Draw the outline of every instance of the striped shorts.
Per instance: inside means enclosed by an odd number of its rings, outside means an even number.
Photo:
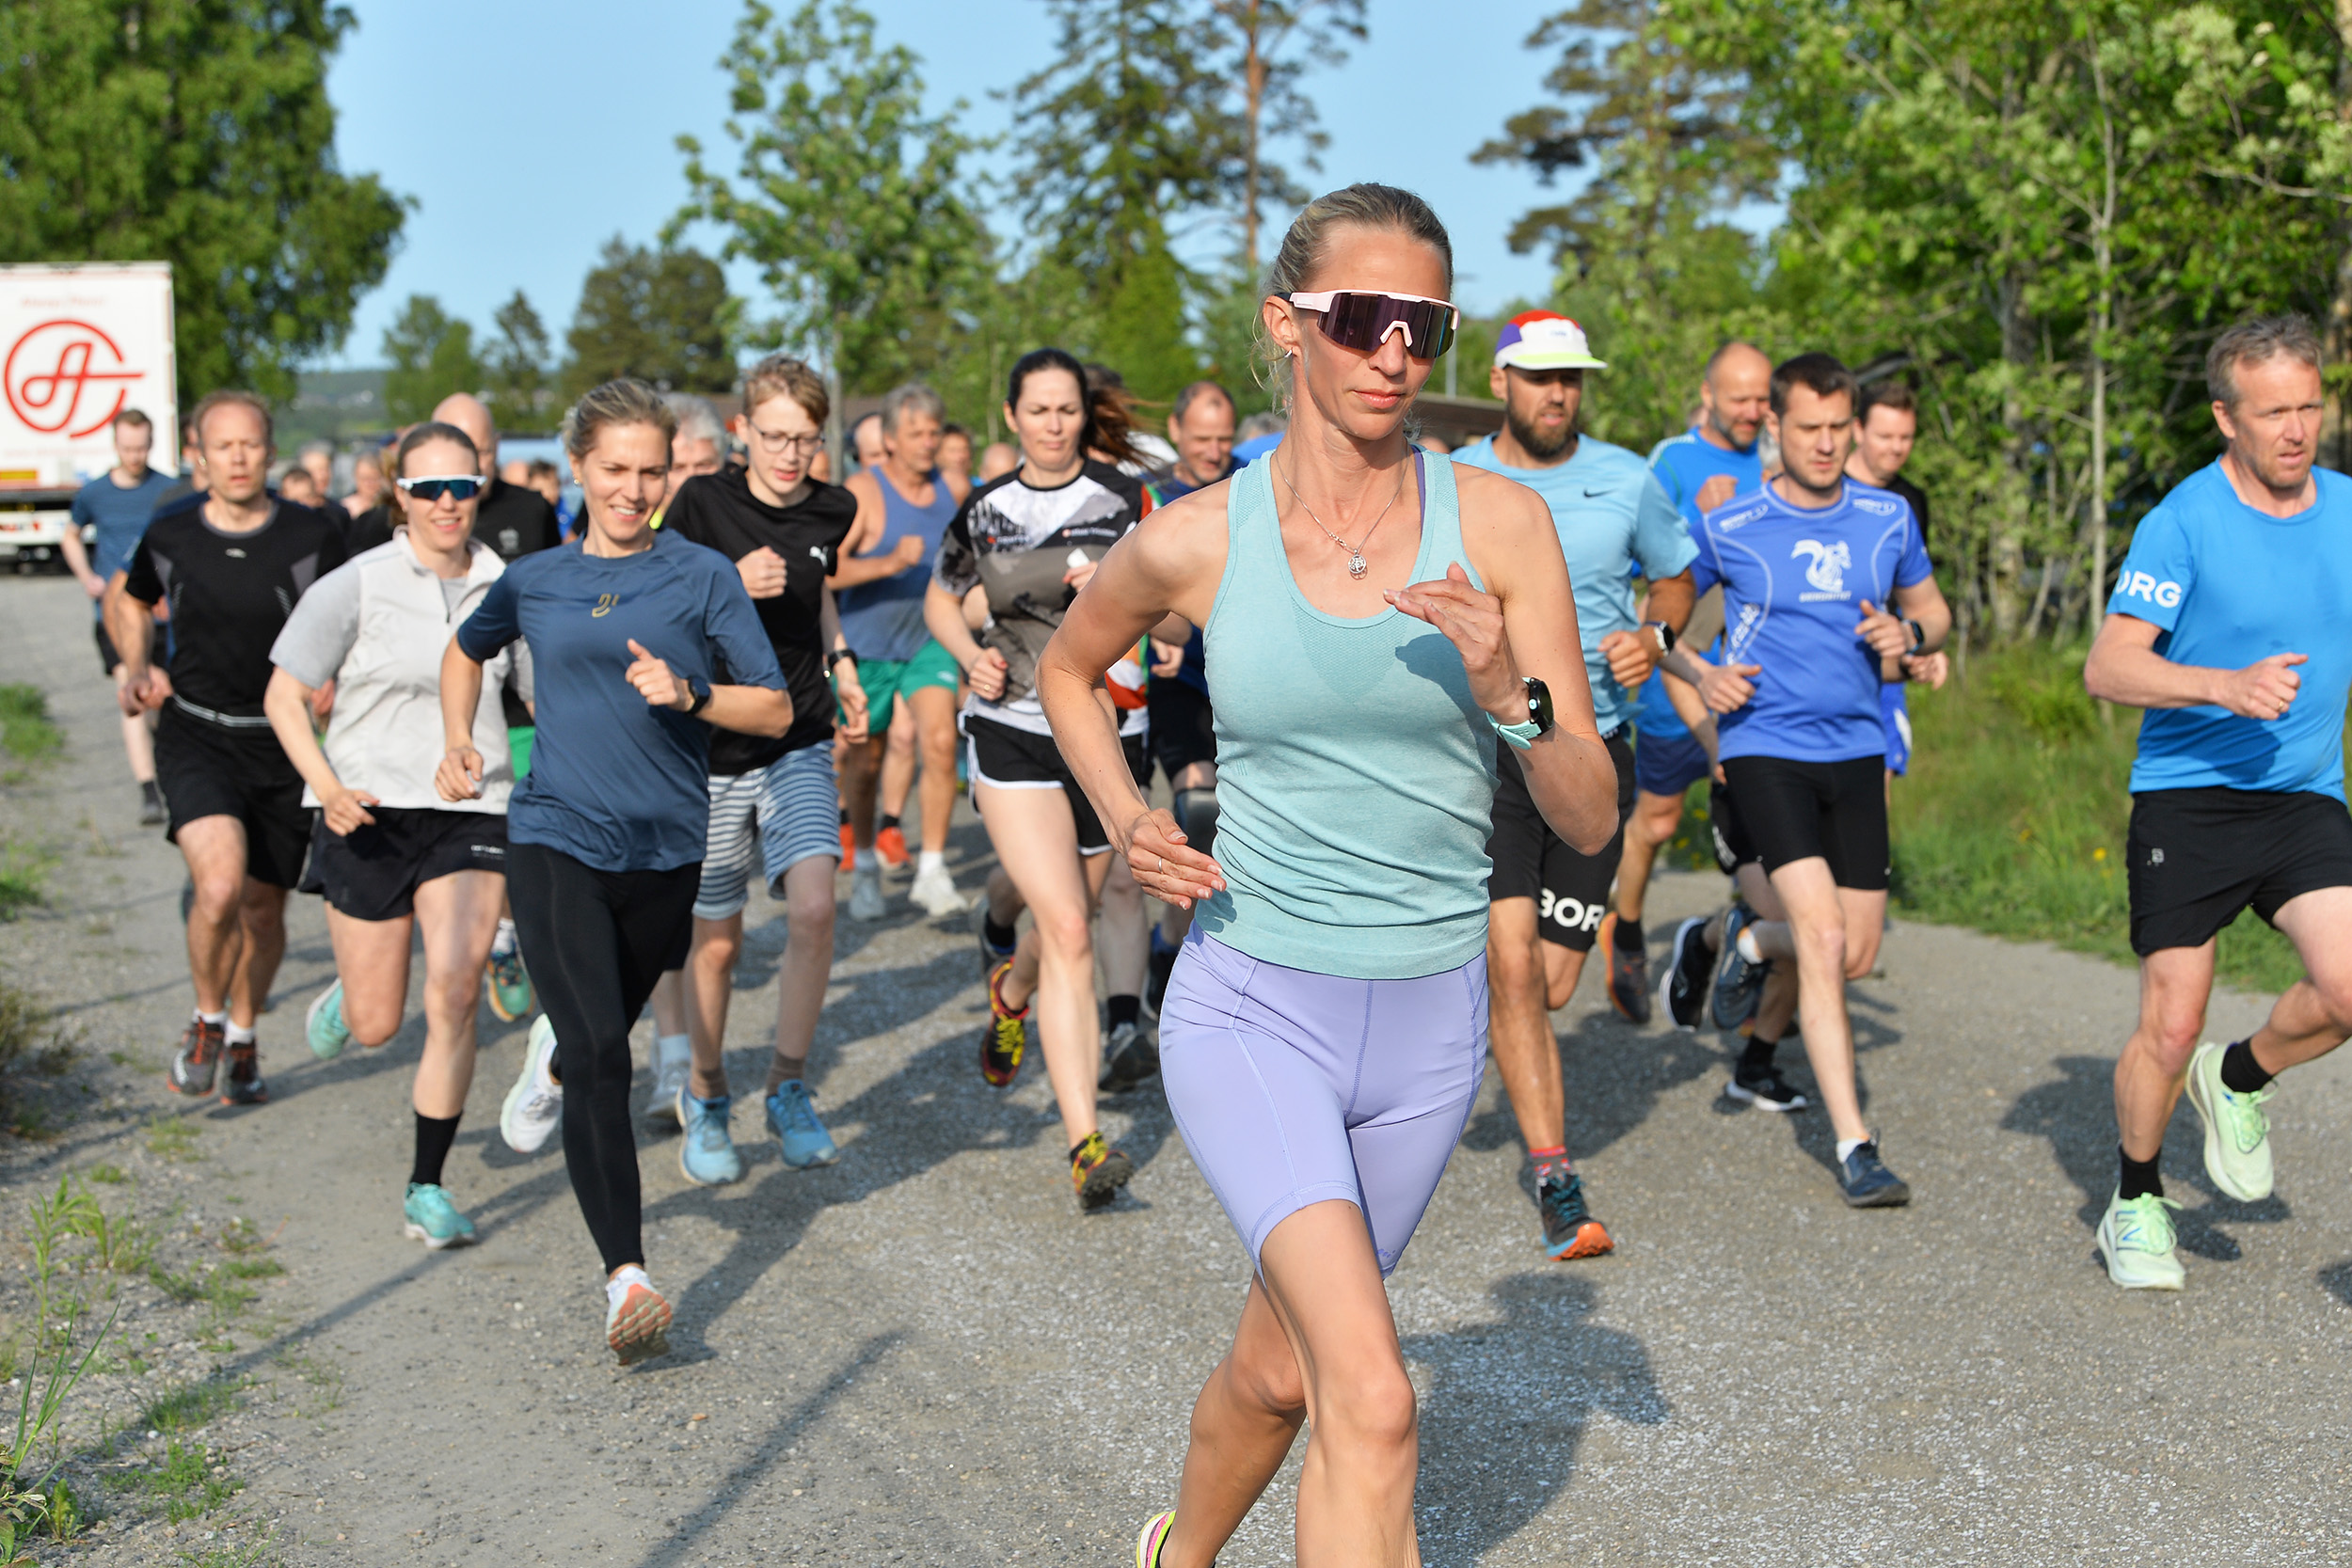
[[[771,765],[739,775],[709,777],[710,802],[707,847],[693,915],[702,920],[722,920],[741,912],[747,903],[753,844],[756,837],[770,893],[781,898],[785,875],[796,863],[819,855],[839,858],[838,800],[829,745],[813,745],[789,752]]]

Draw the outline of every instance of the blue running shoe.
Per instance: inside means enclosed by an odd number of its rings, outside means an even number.
[[[472,1243],[475,1239],[474,1226],[457,1207],[441,1185],[410,1182],[407,1187],[404,1208],[405,1235],[422,1242],[431,1250]]]
[[[788,1080],[765,1101],[768,1124],[780,1139],[784,1163],[794,1169],[831,1164],[838,1159],[838,1148],[814,1110],[810,1092],[802,1080]]]
[[[705,1100],[694,1097],[683,1086],[676,1093],[677,1118],[683,1130],[679,1154],[680,1170],[689,1181],[705,1187],[735,1182],[743,1177],[743,1164],[730,1138],[729,1128],[730,1096]]]
[[[1754,1015],[1770,964],[1748,961],[1740,952],[1737,940],[1741,931],[1757,921],[1756,913],[1743,903],[1735,903],[1725,916],[1712,992],[1712,1020],[1718,1029],[1734,1030]]]
[[[1875,1140],[1863,1142],[1843,1158],[1837,1173],[1845,1199],[1850,1208],[1905,1206],[1910,1200],[1909,1187],[1882,1163]]]
[[[342,1013],[342,984],[340,978],[316,997],[308,1010],[306,1027],[308,1042],[316,1058],[324,1061],[337,1058],[350,1042],[351,1036]]]

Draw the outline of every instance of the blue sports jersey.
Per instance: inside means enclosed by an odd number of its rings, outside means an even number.
[[[590,556],[579,544],[534,552],[510,563],[455,635],[467,656],[482,661],[520,637],[532,652],[536,733],[529,774],[515,789],[507,808],[509,839],[553,847],[602,871],[665,870],[698,863],[705,856],[708,816],[708,722],[675,709],[652,707],[626,678],[635,641],[677,673],[709,682],[785,689],[777,656],[734,566],[720,553],[663,530],[649,549],[621,557]]]
[[[110,581],[116,573],[126,568],[131,555],[156,510],[158,499],[176,483],[171,476],[150,469],[135,487],[118,486],[109,471],[89,482],[75,494],[71,506],[72,522],[75,527],[93,526],[95,537],[90,552],[90,567],[100,578]],[[91,602],[94,615],[101,610],[101,601]]]
[[[2281,719],[2266,721],[2240,717],[2217,705],[2147,710],[2142,719],[2130,786],[2133,791],[2218,786],[2252,791],[2312,792],[2344,799],[2342,738],[2352,657],[2344,628],[2352,616],[2352,478],[2315,467],[2316,503],[2291,517],[2274,517],[2242,502],[2217,461],[2185,479],[2138,526],[2106,609],[2159,626],[2154,651],[2177,664],[2237,670],[2279,652],[2306,654],[2298,693]]]
[[[1496,473],[1534,489],[1549,505],[1569,571],[1597,724],[1605,733],[1631,716],[1631,697],[1614,678],[1597,645],[1604,636],[1638,626],[1629,569],[1637,565],[1650,580],[1677,576],[1691,564],[1696,553],[1688,532],[1658,481],[1633,452],[1584,435],[1568,461],[1546,467],[1515,467],[1501,461],[1490,436],[1454,454],[1455,463]]]
[[[1755,445],[1743,450],[1729,450],[1715,445],[1702,437],[1696,425],[1688,432],[1663,439],[1650,451],[1648,463],[1667,495],[1686,521],[1694,524],[1699,520],[1697,496],[1709,478],[1728,473],[1736,481],[1735,499],[1762,487],[1761,458]]]
[[[1692,733],[1667,696],[1662,674],[1654,672],[1636,695],[1633,710],[1633,718],[1639,736],[1662,742],[1689,738]]]
[[[1739,710],[1717,716],[1720,757],[1762,756],[1821,762],[1884,756],[1879,657],[1857,634],[1864,600],[1883,610],[1893,589],[1928,580],[1932,571],[1909,505],[1898,495],[1847,480],[1836,505],[1820,511],[1795,507],[1769,488],[1709,512],[1692,529],[1700,548],[1693,578],[1700,593],[1721,581],[1725,619],[1724,662],[1759,665],[1754,697]]]

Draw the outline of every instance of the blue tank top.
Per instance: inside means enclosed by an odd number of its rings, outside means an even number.
[[[867,553],[886,553],[907,535],[922,539],[925,547],[920,562],[892,576],[843,590],[835,596],[842,630],[849,646],[866,659],[900,663],[914,657],[930,637],[924,618],[924,601],[942,538],[959,505],[938,469],[929,475],[935,498],[930,505],[919,507],[904,498],[880,467],[873,471],[885,504],[883,536]]]
[[[1446,972],[1485,951],[1494,733],[1472,696],[1459,654],[1438,628],[1394,610],[1355,620],[1317,610],[1298,588],[1282,544],[1269,465],[1253,464],[1234,477],[1229,500],[1229,560],[1203,634],[1217,742],[1219,827],[1214,850],[1229,887],[1198,908],[1196,926],[1228,945],[1272,964],[1357,979],[1407,978]],[[1454,465],[1422,463],[1423,536],[1409,581],[1439,578],[1454,562],[1480,582],[1462,547]]]

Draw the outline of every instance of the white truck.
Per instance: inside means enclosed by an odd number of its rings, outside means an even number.
[[[176,471],[178,420],[171,274],[168,262],[0,265],[0,563],[24,570],[58,559],[74,490],[113,467],[111,420],[125,409],[137,408],[154,421],[153,466],[166,472]]]

